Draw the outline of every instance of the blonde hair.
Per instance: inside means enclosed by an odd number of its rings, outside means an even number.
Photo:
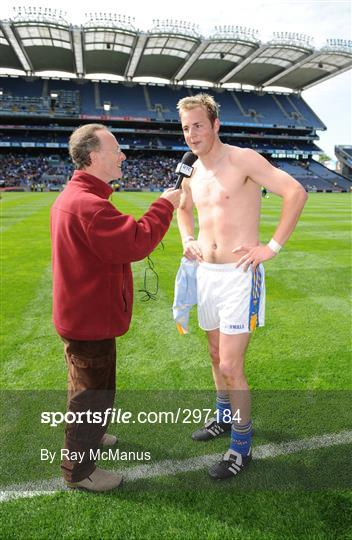
[[[180,116],[183,111],[187,110],[191,110],[195,108],[200,107],[204,108],[210,121],[213,126],[215,119],[219,118],[219,110],[220,106],[214,99],[211,95],[204,93],[200,93],[196,95],[183,98],[178,101],[177,107]]]
[[[89,154],[93,151],[98,151],[100,148],[100,140],[96,133],[97,131],[102,130],[108,131],[106,127],[102,124],[89,124],[78,127],[71,135],[69,141],[69,154],[77,170],[78,169],[83,169],[91,164],[91,160]]]

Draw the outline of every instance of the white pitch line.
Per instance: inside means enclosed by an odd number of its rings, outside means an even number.
[[[221,458],[221,454],[214,454],[181,460],[166,460],[152,464],[135,466],[122,471],[125,480],[129,481],[166,476],[170,476],[182,473],[200,470],[208,467]],[[272,458],[304,451],[352,443],[352,431],[341,431],[343,432],[322,435],[304,439],[275,444],[266,444],[253,449],[253,459],[258,460]],[[15,499],[54,494],[65,490],[63,483],[62,478],[54,478],[52,480],[29,482],[7,486],[0,491],[0,502],[4,502]]]

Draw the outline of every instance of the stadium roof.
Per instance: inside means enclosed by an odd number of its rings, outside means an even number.
[[[126,80],[132,80],[137,77],[153,77],[165,79],[171,82],[198,80],[219,85],[234,83],[261,88],[268,86],[279,86],[299,92],[352,68],[352,40],[328,39],[324,47],[317,49],[313,46],[312,38],[301,34],[276,32],[267,44],[260,41],[258,31],[238,26],[215,27],[214,33],[207,37],[201,36],[195,26],[188,23],[170,20],[154,22],[154,27],[146,32],[138,31],[133,24],[133,20],[122,16],[102,13],[90,14],[83,26],[74,26],[68,23],[61,12],[49,9],[19,9],[15,19],[0,21],[0,68],[21,70],[26,74],[40,76],[40,72],[47,71],[69,72],[80,78],[90,74],[103,73],[119,76]]]

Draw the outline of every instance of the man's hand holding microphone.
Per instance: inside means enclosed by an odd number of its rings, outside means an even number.
[[[175,210],[179,207],[182,190],[180,189],[169,188],[164,191],[160,197],[165,199],[169,201],[174,207]]]

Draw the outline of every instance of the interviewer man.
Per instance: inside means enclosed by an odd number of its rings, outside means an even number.
[[[167,190],[150,207],[140,220],[136,221],[132,216],[122,214],[107,200],[113,191],[108,183],[121,177],[121,164],[126,158],[112,133],[102,124],[89,124],[76,129],[71,136],[69,144],[70,155],[77,170],[65,189],[51,208],[52,267],[53,271],[53,320],[57,331],[64,341],[65,355],[68,371],[68,410],[72,412],[87,411],[104,411],[113,406],[115,391],[115,371],[116,359],[115,338],[127,332],[131,319],[133,296],[132,276],[130,263],[144,258],[158,245],[168,229],[172,219],[174,209],[179,206],[180,190]],[[95,491],[105,491],[118,487],[123,478],[119,474],[97,468],[91,456],[101,444],[106,446],[116,443],[116,437],[105,433],[107,425],[84,422],[67,424],[65,430],[65,449],[69,450],[69,457],[64,458],[61,466],[66,484],[70,487]]]

